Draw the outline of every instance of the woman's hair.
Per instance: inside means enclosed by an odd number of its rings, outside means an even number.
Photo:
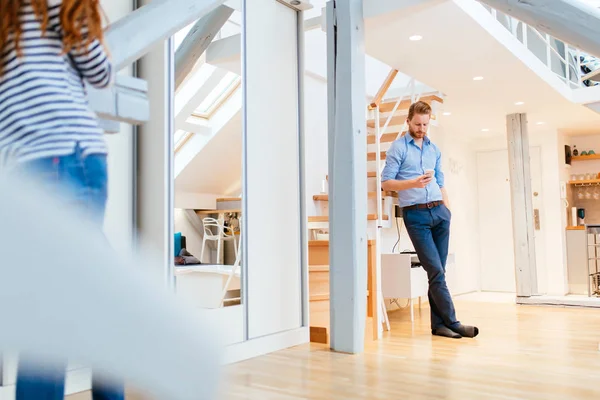
[[[103,41],[102,12],[98,0],[62,0],[60,15],[60,20],[63,36],[63,44],[65,53],[71,50],[86,46],[96,39]],[[19,16],[21,8],[26,4],[26,0],[0,0],[0,57],[6,50],[6,46],[11,34],[14,34],[15,43],[17,54],[21,57],[20,40],[22,33],[21,20]],[[48,23],[47,0],[30,0],[31,5],[41,25],[42,31],[47,29]],[[0,73],[3,65],[0,61]]]

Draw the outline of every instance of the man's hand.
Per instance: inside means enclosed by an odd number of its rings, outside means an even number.
[[[415,188],[424,188],[431,183],[431,182],[433,178],[427,175],[423,175],[413,180],[414,189]]]

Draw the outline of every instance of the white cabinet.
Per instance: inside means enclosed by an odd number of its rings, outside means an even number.
[[[381,270],[382,294],[384,298],[390,298],[409,299],[411,310],[411,321],[414,319],[412,299],[427,296],[428,288],[428,280],[427,275],[422,267],[414,268],[411,267],[411,254],[397,254],[381,254]]]

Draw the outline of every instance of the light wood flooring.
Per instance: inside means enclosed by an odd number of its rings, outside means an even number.
[[[600,310],[594,309],[518,306],[508,302],[467,296],[456,300],[458,316],[462,322],[476,324],[482,332],[478,338],[454,340],[430,336],[428,308],[416,309],[416,322],[411,325],[408,309],[390,312],[392,329],[382,340],[368,345],[362,355],[350,355],[332,353],[323,345],[304,345],[228,366],[224,378],[222,399],[230,400],[247,399],[257,400],[328,399],[457,399],[464,400],[487,399],[508,399],[549,400],[592,399],[600,396]],[[89,400],[89,395],[83,394],[68,400]]]

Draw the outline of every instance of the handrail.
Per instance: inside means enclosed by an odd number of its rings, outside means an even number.
[[[227,0],[155,0],[150,3],[130,13],[109,26],[106,30],[106,41],[110,49],[116,70],[120,70],[130,65],[148,52],[158,43],[167,39],[186,26],[213,11]]]
[[[392,69],[386,78],[384,82],[375,96],[373,100],[370,104],[368,108],[370,110],[377,108],[381,102],[385,94],[386,94],[398,73],[398,69]]]

